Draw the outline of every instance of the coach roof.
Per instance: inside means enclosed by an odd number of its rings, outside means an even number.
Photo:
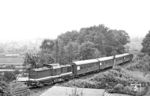
[[[75,64],[78,65],[86,64],[100,62],[96,59],[88,59],[90,60],[84,60],[72,62]]]
[[[100,61],[104,61],[113,59],[113,56],[108,56],[110,57],[103,57],[97,59]]]
[[[120,54],[115,56],[116,58],[121,57],[123,57],[129,55],[129,53],[123,53],[125,54]]]

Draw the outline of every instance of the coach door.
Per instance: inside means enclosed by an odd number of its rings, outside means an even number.
[[[74,64],[72,64],[72,71],[73,75],[76,75],[77,73],[77,66]]]

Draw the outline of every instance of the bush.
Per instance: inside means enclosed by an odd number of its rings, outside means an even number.
[[[124,87],[124,85],[122,84],[116,84],[118,85],[114,86],[114,90],[118,91],[122,91]]]
[[[133,95],[134,93],[135,92],[131,90],[134,90],[129,86],[125,86],[123,92],[127,94]]]
[[[10,81],[16,80],[16,77],[14,73],[10,72],[4,72],[4,76],[3,76],[5,81],[8,82],[12,82]]]
[[[118,84],[113,87],[106,88],[107,92],[111,93],[115,93],[120,92],[121,93],[123,89],[123,85],[122,84]]]
[[[128,70],[132,70],[132,71],[136,70],[144,72],[149,72],[150,68],[150,62],[149,64],[150,60],[150,56],[146,55],[141,55],[143,56],[138,56],[133,60],[135,61],[131,63],[127,68]]]

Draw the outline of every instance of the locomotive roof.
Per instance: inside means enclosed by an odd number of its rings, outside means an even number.
[[[72,66],[70,65],[59,65],[57,66],[52,66],[51,68],[45,67],[38,68],[32,69],[35,71],[40,71],[52,69],[55,69],[68,66]]]
[[[37,68],[31,70],[38,71],[49,70],[51,68],[45,67],[40,67],[42,68]]]
[[[100,62],[96,59],[88,59],[90,60],[85,60],[77,61],[73,62],[74,64],[79,65],[92,63],[96,62]]]

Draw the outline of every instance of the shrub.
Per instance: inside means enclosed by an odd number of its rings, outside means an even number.
[[[118,85],[114,86],[114,90],[122,91],[124,87],[124,85],[122,84],[116,84]]]
[[[133,95],[134,94],[131,87],[130,86],[126,86],[125,85],[124,90],[123,92],[127,94]]]
[[[132,71],[136,70],[144,72],[149,72],[150,68],[150,62],[149,64],[150,60],[150,56],[146,55],[141,55],[143,56],[138,56],[133,60],[135,61],[131,63],[127,68],[128,70],[132,70]]]
[[[3,76],[5,81],[8,82],[12,82],[10,81],[16,80],[16,77],[14,73],[10,72],[4,72],[4,76]]]

